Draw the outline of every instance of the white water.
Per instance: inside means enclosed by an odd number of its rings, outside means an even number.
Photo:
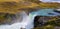
[[[0,25],[0,29],[19,29],[24,28],[29,29],[33,28],[34,24],[33,25],[34,20],[34,17],[38,15],[45,16],[55,16],[60,15],[60,13],[57,13],[52,10],[54,9],[46,9],[44,10],[45,9],[34,12],[28,14],[30,15],[27,15],[24,11],[19,14],[18,12],[19,15],[18,16],[22,15],[21,16],[21,17],[22,18],[18,17],[17,21],[15,20],[13,21],[16,21],[16,22],[12,24],[10,25]],[[53,13],[55,15],[50,15],[47,13]],[[22,19],[21,23],[20,20],[21,19]]]
[[[34,19],[33,21],[35,15],[32,17],[31,13],[30,15],[28,15],[24,12],[23,12],[19,15],[21,15],[22,21],[21,22],[17,21],[14,23],[10,25],[0,25],[0,29],[19,29],[24,28],[29,29],[33,28],[33,23]],[[19,21],[19,18],[18,19]],[[32,18],[32,19],[31,20],[31,18]]]

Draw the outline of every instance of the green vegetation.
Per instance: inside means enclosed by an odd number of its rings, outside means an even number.
[[[44,8],[42,9],[47,8],[60,8],[60,3],[44,3],[38,0],[9,0],[11,1],[5,0],[0,0],[1,1],[0,4],[0,12],[5,13],[12,13],[12,14],[22,11],[20,10],[29,11],[36,8]],[[27,9],[30,8],[30,10]],[[3,8],[4,8],[4,9],[3,10]]]
[[[52,19],[46,22],[43,26],[39,27],[34,28],[36,29],[54,29],[57,25],[59,28],[60,24],[60,17],[59,16],[57,17],[51,17]]]
[[[0,0],[0,25],[1,23],[5,23],[7,21],[8,22],[9,21],[10,22],[11,20],[10,20],[11,18],[7,19],[5,18],[6,13],[13,14],[20,12],[20,11],[28,11],[29,12],[29,11],[32,11],[32,10],[35,11],[36,8],[41,8],[42,9],[42,8],[45,9],[45,8],[54,8],[55,10],[56,8],[60,8],[60,3],[44,3],[38,0]],[[38,27],[34,29],[54,29],[54,26],[60,26],[60,22],[57,22],[59,19],[57,19],[55,18],[47,22],[45,26],[43,26],[40,28],[40,27]],[[1,14],[1,13],[3,13]],[[60,18],[58,17],[58,18]],[[57,23],[56,22],[57,22]]]
[[[54,26],[50,25],[48,25],[46,26],[34,28],[37,29],[54,29]]]

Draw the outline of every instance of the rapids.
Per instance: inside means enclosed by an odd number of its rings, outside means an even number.
[[[21,16],[21,17],[18,17],[17,22],[16,19],[13,21],[14,23],[10,25],[0,25],[0,29],[21,29],[21,28],[31,29],[31,28],[34,28],[34,17],[38,15],[41,15],[41,16],[57,16],[60,15],[60,13],[54,12],[53,9],[42,9],[42,10],[34,11],[34,12],[29,13],[29,15],[27,15],[27,13],[24,12],[25,11],[22,12],[17,14],[18,16]],[[20,19],[23,19],[20,21]],[[15,22],[14,21],[15,21]]]

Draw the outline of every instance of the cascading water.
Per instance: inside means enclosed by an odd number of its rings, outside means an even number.
[[[30,29],[34,27],[34,23],[33,25],[34,21],[34,17],[38,15],[45,16],[56,16],[60,14],[60,13],[54,12],[53,9],[43,9],[41,10],[29,13],[29,15],[27,15],[24,11],[20,13],[19,13],[16,15],[17,19],[14,19],[14,17],[11,17],[15,20],[11,21],[14,23],[10,25],[0,25],[0,29],[19,29],[23,28]],[[18,15],[18,16],[17,17],[17,15]],[[21,17],[20,18],[20,16],[21,16]]]
[[[19,29],[23,28],[30,29],[34,26],[31,25],[33,25],[32,21],[34,20],[30,19],[30,15],[28,16],[24,11],[22,12],[17,14],[16,17],[17,17],[18,14],[18,16],[17,20],[15,17],[14,19],[15,15],[13,18],[12,16],[13,21],[10,22],[14,22],[10,25],[0,25],[0,29]]]
[[[29,17],[25,12],[21,13],[20,14],[22,18],[22,21],[20,22],[15,23],[11,25],[10,24],[10,29],[19,29],[24,28],[29,29],[33,28],[33,24],[32,21],[34,20],[30,19],[30,15]],[[15,26],[16,26],[16,27],[15,28]]]

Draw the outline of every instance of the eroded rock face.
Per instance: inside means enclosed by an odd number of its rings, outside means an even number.
[[[26,13],[24,11],[14,14],[4,13],[0,13],[0,23],[1,25],[6,24],[11,24],[16,23],[24,21],[23,20],[26,16],[27,15],[28,17],[27,13]],[[26,19],[27,19],[27,18],[26,17]]]
[[[14,14],[10,14],[6,13],[7,14],[3,13],[0,13],[0,22],[1,26],[3,24],[10,24],[13,19],[11,18],[15,15]]]
[[[11,24],[15,22],[15,20],[16,22],[18,17],[19,19],[20,15],[19,16],[19,18],[18,15],[17,14],[13,14],[5,13],[0,13],[0,23],[1,25],[6,24]]]
[[[51,25],[50,23],[51,23],[52,20],[54,24],[55,22],[59,22],[60,20],[59,20],[60,19],[59,16],[36,16],[34,20],[34,24],[35,26],[34,27],[41,27],[46,25]],[[59,21],[57,21],[58,19]],[[50,21],[50,23],[49,22]],[[57,23],[57,24],[59,24]],[[52,25],[53,25],[53,24]]]

